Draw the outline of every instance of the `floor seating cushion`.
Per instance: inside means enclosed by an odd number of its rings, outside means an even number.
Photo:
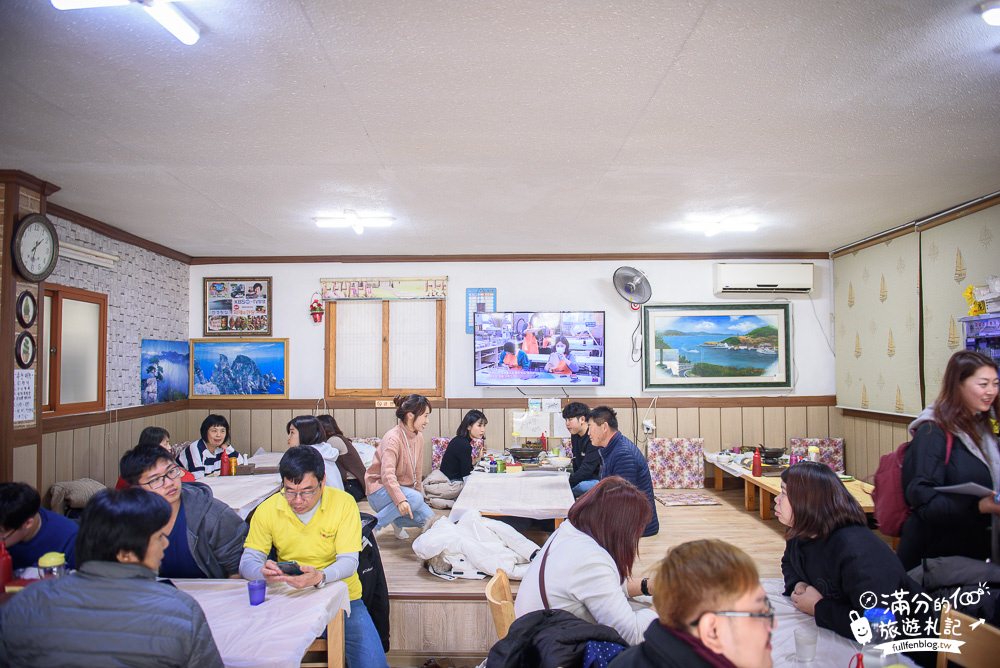
[[[431,439],[432,447],[432,470],[438,470],[444,453],[451,439],[449,438],[435,437]],[[471,439],[472,449],[472,462],[474,463],[480,459],[485,453],[485,439]]]
[[[704,439],[700,438],[650,438],[647,445],[647,458],[654,488],[693,489],[704,488],[704,459],[703,455]]]
[[[844,465],[843,438],[789,438],[789,454],[798,456],[803,459],[808,459],[808,447],[813,446],[818,446],[820,462],[830,467],[834,472],[844,472]]]

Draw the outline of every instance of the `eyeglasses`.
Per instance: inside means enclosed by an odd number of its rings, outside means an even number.
[[[155,477],[141,484],[150,488],[151,489],[158,489],[162,487],[167,479],[173,480],[179,478],[184,474],[180,467],[174,466],[169,469],[163,474]]]
[[[775,623],[775,612],[769,600],[766,600],[765,604],[766,608],[765,612],[727,611],[707,611],[703,613],[689,625],[691,626],[697,626],[701,618],[706,614],[713,614],[724,617],[743,617],[763,619],[767,621],[768,628],[773,630]]]
[[[283,488],[282,493],[287,500],[291,501],[297,498],[307,500],[313,497],[317,492],[319,488],[317,487],[313,487],[295,491],[284,489]]]

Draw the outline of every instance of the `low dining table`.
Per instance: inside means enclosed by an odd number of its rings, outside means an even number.
[[[525,471],[517,473],[488,473],[474,472],[469,476],[450,513],[450,517],[456,522],[468,511],[476,511],[483,515],[522,517],[533,519],[554,519],[557,527],[568,513],[575,500],[568,482],[568,474],[564,471]]]
[[[173,579],[173,583],[180,590],[192,596],[202,608],[226,668],[298,668],[306,651],[315,639],[327,630],[327,643],[332,643],[331,665],[344,666],[344,616],[350,609],[348,590],[344,581],[333,582],[321,589],[312,588],[296,589],[282,583],[268,584],[265,602],[257,606],[250,606],[246,579]]]
[[[281,488],[281,479],[279,473],[244,475],[232,476],[207,476],[196,481],[210,486],[214,497],[225,503],[244,519],[263,501]]]

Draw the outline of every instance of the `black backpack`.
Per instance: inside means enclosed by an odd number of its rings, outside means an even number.
[[[359,555],[359,562],[357,571],[362,587],[362,598],[381,640],[384,651],[388,652],[390,641],[389,600],[387,584],[378,546],[373,531],[378,519],[370,514],[361,512],[362,534],[362,549]]]

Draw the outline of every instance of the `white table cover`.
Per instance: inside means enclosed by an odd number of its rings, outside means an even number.
[[[177,588],[194,597],[204,612],[225,665],[229,668],[298,668],[306,650],[315,638],[321,635],[339,609],[349,613],[350,605],[346,584],[342,582],[331,583],[322,589],[309,588],[297,590],[283,583],[268,585],[265,603],[250,607],[246,580],[177,579],[173,581]]]
[[[470,511],[535,519],[547,519],[564,518],[574,501],[566,472],[530,471],[518,473],[493,474],[474,472],[468,478],[449,516],[457,522],[463,514]]]
[[[772,635],[772,657],[774,666],[804,666],[808,668],[847,668],[853,656],[862,650],[858,643],[842,637],[830,630],[818,627],[813,617],[797,610],[793,605],[790,598],[783,596],[784,582],[779,578],[760,580],[776,613],[777,626]],[[817,634],[816,660],[806,663],[798,663],[795,659],[794,631],[799,628],[815,629]],[[892,664],[915,665],[912,661],[902,655],[893,655]],[[866,668],[883,665],[874,661],[867,653],[864,658]],[[888,661],[884,665],[891,665]]]
[[[238,513],[242,519],[246,519],[250,512],[265,499],[281,488],[281,477],[277,473],[241,476],[208,476],[197,480],[211,488],[215,498],[221,500]]]

